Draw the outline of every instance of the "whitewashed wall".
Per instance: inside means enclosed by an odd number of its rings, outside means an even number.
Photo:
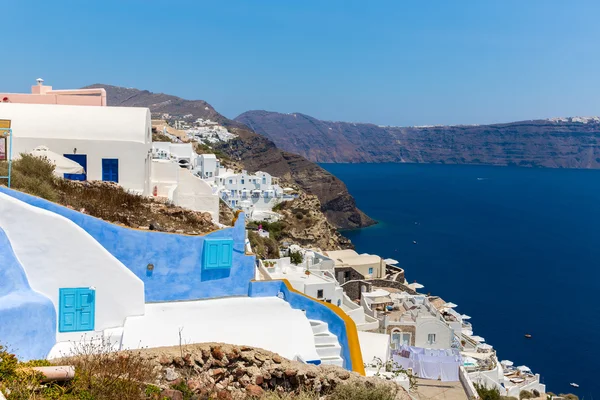
[[[101,331],[108,328],[123,326],[126,317],[144,314],[144,283],[106,250],[87,233],[71,221],[54,213],[27,204],[4,194],[0,193],[0,225],[11,242],[14,252],[24,269],[32,289],[48,297],[58,311],[59,288],[96,287],[95,316],[95,331]],[[82,332],[57,333],[57,341],[74,340],[81,338]]]
[[[437,349],[445,349],[450,348],[452,343],[451,330],[445,323],[434,317],[421,317],[417,317],[416,327],[415,346],[419,347]],[[428,344],[428,334],[436,334],[436,342],[433,344]]]
[[[191,209],[197,211],[209,212],[213,220],[219,222],[219,198],[217,194],[213,192],[212,187],[206,182],[193,175],[189,170],[180,168],[179,175],[179,182],[174,193],[174,203],[179,206]]]
[[[36,147],[42,145],[46,146],[52,151],[59,154],[73,154],[73,150],[76,149],[76,154],[87,154],[87,167],[86,171],[88,180],[102,180],[102,158],[115,158],[119,160],[118,172],[120,185],[127,189],[133,190],[145,195],[149,194],[150,166],[151,155],[147,152],[151,149],[148,144],[123,141],[89,140],[34,138],[17,138],[16,130],[13,142],[13,154],[28,153]]]
[[[166,197],[176,205],[196,211],[209,212],[213,220],[218,222],[219,214],[219,198],[217,194],[213,192],[213,188],[206,182],[193,175],[188,169],[182,168],[173,162],[161,160],[153,160],[152,165],[151,183],[152,191],[156,186],[157,192],[157,196]]]

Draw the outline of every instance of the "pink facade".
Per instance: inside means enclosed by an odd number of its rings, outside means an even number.
[[[39,104],[81,105],[88,106],[107,106],[106,90],[102,88],[88,89],[60,90],[53,90],[51,86],[43,85],[43,80],[38,78],[37,85],[32,86],[31,94],[23,93],[0,93],[0,102]]]

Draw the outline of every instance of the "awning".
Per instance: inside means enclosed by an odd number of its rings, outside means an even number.
[[[493,354],[494,353],[486,353],[468,352],[461,352],[462,356],[465,357],[469,357],[481,360],[485,360],[491,358]]]
[[[379,297],[371,298],[370,300],[371,304],[380,304],[387,303],[391,303],[394,301],[390,298],[392,297],[386,296],[388,297]]]
[[[463,365],[472,364],[470,365],[477,364],[478,360],[472,357],[466,357],[464,358],[463,359]]]
[[[425,286],[419,283],[415,282],[410,284],[409,283],[408,287],[414,290],[419,289],[425,288],[423,287]]]
[[[382,260],[388,265],[395,265],[399,263],[397,260],[390,258],[389,258]]]
[[[501,360],[501,365],[508,367],[512,366],[515,364],[512,361],[508,360],[503,360],[502,362]]]
[[[253,195],[254,194],[256,193],[260,194],[261,192],[261,190],[252,190]]]

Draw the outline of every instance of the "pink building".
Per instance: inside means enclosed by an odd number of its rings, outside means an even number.
[[[59,90],[53,90],[52,86],[43,85],[43,79],[37,78],[37,85],[32,86],[31,93],[0,93],[0,102],[5,103],[49,104],[72,105],[99,106],[107,106],[107,101],[106,92],[104,88],[87,89]]]

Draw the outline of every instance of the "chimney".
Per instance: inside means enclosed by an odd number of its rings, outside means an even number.
[[[52,87],[43,85],[44,81],[42,78],[37,78],[36,81],[37,85],[32,86],[31,93],[34,94],[46,94],[47,92],[52,90]]]

